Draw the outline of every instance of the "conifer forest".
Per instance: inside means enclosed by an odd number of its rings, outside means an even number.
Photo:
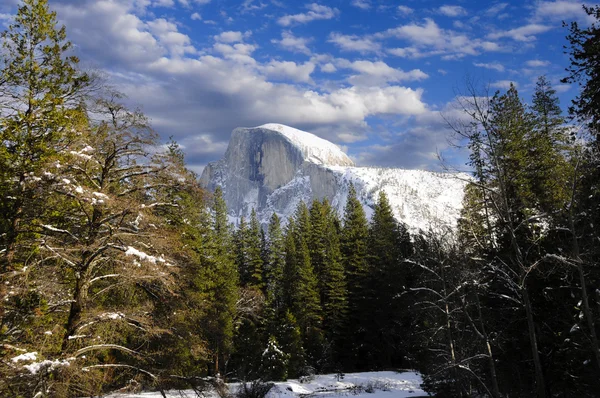
[[[564,66],[564,81],[580,85],[579,95],[563,109],[547,77],[540,76],[532,96],[524,99],[514,86],[496,93],[467,82],[460,103],[463,118],[448,121],[455,142],[469,152],[470,177],[457,230],[411,232],[394,218],[387,196],[381,193],[369,220],[353,189],[341,218],[326,199],[300,204],[291,218],[283,220],[274,214],[266,226],[255,215],[232,224],[220,189],[208,193],[188,168],[178,142],[162,142],[141,110],[130,108],[110,79],[80,68],[67,34],[45,0],[22,0],[15,20],[1,36],[0,109],[0,397],[92,397],[132,387],[147,391],[202,389],[221,381],[275,381],[315,374],[383,370],[414,369],[423,375],[424,389],[436,397],[599,397],[600,389],[600,6],[585,9],[596,22],[585,28],[575,23],[565,26],[570,64]]]

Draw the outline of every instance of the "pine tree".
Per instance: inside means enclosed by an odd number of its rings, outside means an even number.
[[[590,7],[582,6],[587,15],[596,20],[586,28],[581,28],[577,22],[573,22],[568,26],[570,32],[567,38],[569,45],[568,51],[571,63],[567,69],[569,75],[561,81],[565,83],[578,83],[582,90],[573,103],[569,110],[571,114],[576,115],[582,122],[586,122],[590,133],[596,137],[596,150],[598,148],[600,129],[600,101],[597,94],[600,89],[600,67],[598,42],[600,35],[600,27],[598,23],[600,19],[600,6],[595,5]]]
[[[303,346],[301,333],[294,316],[290,311],[284,311],[281,315],[276,334],[277,339],[280,344],[281,350],[288,356],[287,369],[287,376],[291,378],[297,378],[302,375],[303,375],[305,366],[306,366],[305,353]]]
[[[44,203],[45,199],[40,193],[37,179],[57,154],[66,149],[72,129],[80,123],[82,112],[77,110],[78,106],[90,84],[90,77],[79,71],[77,57],[67,55],[72,46],[66,38],[66,28],[57,26],[56,14],[49,11],[47,0],[25,0],[19,8],[14,21],[1,35],[3,52],[0,76],[0,88],[3,99],[0,110],[0,210],[2,215],[0,223],[0,262],[3,270],[11,270],[34,250],[30,245],[31,235],[27,233],[28,226],[36,217]]]
[[[354,368],[358,367],[365,362],[364,351],[359,354],[356,349],[364,338],[364,329],[360,328],[369,317],[371,309],[367,299],[368,279],[369,271],[367,260],[368,223],[362,205],[357,197],[355,188],[351,184],[344,212],[343,227],[341,233],[341,248],[348,289],[348,310],[346,346],[353,347],[345,353],[348,357],[341,360],[347,363],[347,367]]]
[[[262,354],[261,363],[261,369],[260,373],[262,379],[270,381],[285,381],[287,378],[287,368],[289,355],[283,352],[280,348],[276,338],[274,336],[270,336],[268,341],[267,346]]]
[[[213,196],[212,210],[213,214],[212,225],[212,232],[210,236],[210,247],[206,249],[205,264],[199,278],[202,282],[200,289],[205,294],[208,304],[203,320],[203,334],[209,344],[209,348],[212,354],[211,373],[216,374],[223,371],[226,362],[233,349],[234,325],[234,320],[237,315],[236,308],[239,293],[238,289],[239,277],[232,254],[233,243],[230,229],[227,219],[227,210],[221,188],[217,187]]]
[[[370,358],[371,366],[377,368],[387,368],[399,364],[399,349],[402,332],[406,333],[410,330],[402,330],[401,325],[406,317],[405,304],[401,301],[402,293],[406,291],[408,270],[403,265],[403,261],[411,255],[410,239],[405,227],[396,221],[386,195],[382,190],[374,208],[374,212],[369,230],[368,247],[369,251],[368,258],[370,270],[367,295],[371,310],[370,315],[365,324],[367,342]]]
[[[564,208],[569,196],[569,181],[571,177],[570,166],[564,154],[572,150],[572,143],[565,127],[565,119],[561,116],[562,112],[556,93],[545,76],[540,76],[536,84],[531,107],[535,126],[527,140],[527,144],[529,148],[528,171],[532,192],[541,211],[552,213]]]
[[[247,242],[246,247],[248,259],[247,259],[249,270],[249,280],[248,285],[257,289],[264,289],[263,274],[263,258],[261,234],[262,230],[259,222],[257,216],[255,209],[252,209],[249,227],[247,234]]]
[[[347,288],[341,252],[340,239],[341,226],[336,212],[330,205],[326,198],[324,199],[321,206],[321,212],[325,222],[322,235],[324,250],[324,262],[318,277],[322,285],[322,301],[324,330],[331,343],[336,351],[343,349],[340,345],[342,334],[343,336],[347,315],[348,306],[347,299]],[[337,357],[337,352],[332,353]]]
[[[267,303],[276,313],[283,310],[285,301],[283,285],[285,261],[286,256],[285,251],[285,239],[281,227],[279,217],[274,213],[270,220],[268,228],[268,258],[265,275]]]
[[[327,257],[325,239],[326,239],[325,235],[326,221],[323,207],[321,202],[315,199],[312,203],[309,211],[311,228],[307,240],[311,261],[314,271],[318,278],[318,287],[320,302],[324,304],[324,281],[322,277],[322,274]]]
[[[242,215],[236,230],[233,235],[234,248],[235,252],[235,260],[239,275],[241,287],[246,287],[251,281],[251,270],[249,262],[248,250],[249,238],[249,231],[247,222],[245,217]]]

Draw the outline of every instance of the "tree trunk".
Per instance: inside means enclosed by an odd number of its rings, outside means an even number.
[[[521,289],[527,317],[528,331],[531,347],[535,373],[536,387],[536,396],[539,398],[545,398],[546,396],[545,383],[540,359],[538,350],[537,341],[533,316],[533,312],[531,303],[525,283]]]
[[[85,273],[77,279],[75,290],[73,296],[73,301],[71,304],[69,315],[65,329],[66,329],[65,336],[64,334],[61,350],[65,351],[69,341],[69,337],[75,335],[77,327],[81,319],[81,317],[85,309],[87,302],[89,286],[89,278],[87,277],[87,273]]]
[[[492,393],[494,398],[500,398],[500,392],[498,383],[496,370],[490,341],[489,336],[486,331],[482,316],[481,305],[478,293],[476,291],[475,295],[479,318],[481,326],[481,333],[484,337],[486,345],[488,356],[488,360],[490,371],[490,376],[492,383]]]
[[[580,257],[580,250],[575,229],[575,225],[572,213],[570,210],[569,215],[569,221],[572,238],[572,247],[573,255],[577,264],[577,268],[579,276],[582,294],[583,312],[586,319],[587,325],[590,333],[590,337],[597,365],[598,371],[600,371],[600,348],[596,332],[594,321],[589,303],[589,296],[587,291],[586,280],[582,261]]]
[[[13,208],[13,218],[7,236],[7,247],[5,257],[6,263],[5,261],[3,272],[13,271],[13,263],[16,252],[18,233],[23,212],[23,203],[24,187],[25,175],[21,173],[19,177],[19,192]]]

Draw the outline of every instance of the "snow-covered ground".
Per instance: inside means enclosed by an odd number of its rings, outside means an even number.
[[[289,380],[285,382],[277,382],[272,390],[268,394],[267,398],[290,397],[332,397],[345,396],[377,398],[427,397],[429,395],[419,388],[422,381],[420,374],[413,372],[407,372],[399,373],[390,371],[345,374],[343,378],[339,380],[336,374],[320,375],[309,381]],[[148,393],[111,395],[110,398],[163,398],[159,392],[149,392]],[[167,393],[168,398],[190,398],[198,396],[193,392],[172,391]],[[229,384],[230,393],[235,393],[238,384]],[[205,396],[212,398],[219,398],[215,392]]]

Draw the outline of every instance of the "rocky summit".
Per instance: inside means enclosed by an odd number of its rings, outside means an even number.
[[[412,232],[430,230],[455,229],[460,212],[467,177],[426,171],[368,167],[359,167],[336,145],[309,133],[279,124],[266,124],[255,128],[238,128],[234,130],[227,150],[223,159],[206,165],[201,177],[202,184],[210,190],[221,186],[233,222],[243,216],[249,217],[252,208],[256,209],[261,223],[266,224],[273,213],[277,213],[284,221],[292,214],[301,200],[309,204],[313,200],[327,198],[342,216],[350,185],[353,184],[368,216],[372,215],[372,208],[380,192],[384,191],[388,197],[396,218],[407,225]]]

